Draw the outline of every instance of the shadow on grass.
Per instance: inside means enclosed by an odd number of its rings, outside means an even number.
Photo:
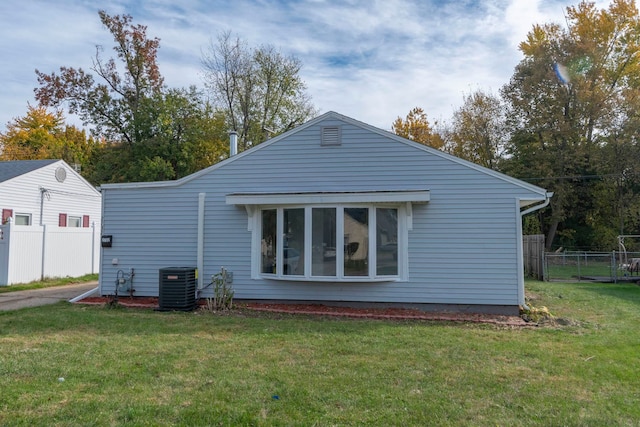
[[[262,335],[266,333],[283,334],[311,334],[326,333],[351,335],[382,328],[404,327],[408,323],[419,325],[429,325],[429,322],[411,321],[391,321],[375,319],[350,319],[326,317],[307,317],[283,313],[259,313],[251,311],[236,310],[226,313],[213,314],[203,311],[181,312],[177,311],[163,312],[147,309],[129,308],[121,306],[102,305],[84,306],[63,302],[55,304],[15,311],[0,312],[0,338],[5,332],[26,335],[33,334],[63,333],[68,330],[81,334],[87,332],[98,336],[109,337],[180,335],[186,332],[210,334],[211,330],[237,333],[243,335]],[[452,322],[432,322],[433,326],[458,325]]]
[[[597,294],[601,296],[622,299],[635,304],[640,304],[640,286],[634,283],[611,283],[589,282],[583,282],[575,284],[575,285],[586,291]]]

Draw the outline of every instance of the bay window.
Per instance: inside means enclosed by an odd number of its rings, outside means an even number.
[[[403,233],[400,229],[403,224],[399,219],[398,210],[405,211],[403,206],[308,206],[300,207],[263,208],[257,211],[259,230],[254,230],[260,237],[260,263],[258,276],[263,277],[286,278],[303,280],[332,281],[393,280],[401,278],[402,269],[398,263],[406,259],[406,253],[399,256],[398,249],[406,233],[406,225]]]
[[[312,239],[311,243],[312,249],[312,263],[311,276],[336,276],[336,208],[320,208],[312,208]]]
[[[423,189],[405,190],[349,191],[262,193],[236,193],[225,196],[227,205],[245,206],[248,216],[247,230],[252,233],[251,271],[252,279],[271,279],[296,281],[355,282],[364,282],[408,280],[408,232],[413,227],[413,205],[430,202],[430,191]]]

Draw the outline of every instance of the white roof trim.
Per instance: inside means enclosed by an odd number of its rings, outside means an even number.
[[[235,205],[283,205],[306,204],[336,204],[359,203],[425,203],[430,201],[430,194],[429,190],[403,190],[399,191],[373,191],[351,192],[315,192],[311,193],[307,192],[299,193],[258,193],[230,194],[226,196],[226,204]]]

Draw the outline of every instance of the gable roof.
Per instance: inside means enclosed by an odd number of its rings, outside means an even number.
[[[48,165],[60,161],[53,159],[46,160],[30,160],[8,161],[4,161],[0,162],[0,183],[8,180],[33,171]]]
[[[546,200],[553,195],[542,188],[460,158],[431,147],[415,142],[392,133],[335,112],[329,111],[293,129],[209,167],[177,180],[169,181],[142,182],[105,184],[100,187],[107,189],[170,187],[179,186],[237,160],[254,152],[265,148],[319,123],[326,120],[339,120],[404,144],[409,145],[415,148],[460,164],[484,174],[489,175],[519,187],[537,194],[535,198],[520,204],[527,205],[533,202]]]

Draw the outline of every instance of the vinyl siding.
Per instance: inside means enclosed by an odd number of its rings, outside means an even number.
[[[22,213],[31,214],[32,225],[40,225],[41,194],[40,187],[50,190],[48,197],[43,198],[43,224],[48,225],[58,226],[59,214],[63,213],[69,216],[81,217],[89,214],[89,221],[99,227],[101,220],[101,197],[99,192],[62,161],[59,161],[0,183],[0,208],[13,209],[13,214]],[[61,183],[55,179],[55,170],[62,165],[67,171],[66,179]]]
[[[104,189],[104,233],[113,235],[113,248],[103,248],[101,284],[103,294],[112,294],[118,269],[135,268],[134,288],[139,296],[158,295],[158,269],[170,266],[196,266],[196,256],[198,193],[206,193],[204,272],[205,282],[223,266],[234,273],[235,298],[301,300],[416,303],[518,305],[518,297],[517,198],[543,197],[545,190],[519,185],[451,158],[396,139],[349,121],[343,121],[330,115],[326,119],[288,134],[276,141],[254,149],[170,187],[120,187]],[[247,213],[244,207],[225,205],[226,195],[235,193],[357,191],[378,191],[383,190],[430,190],[431,202],[413,205],[413,228],[408,233],[409,272],[407,281],[371,283],[332,283],[256,280],[251,278],[251,231],[247,230]],[[321,126],[341,125],[342,144],[338,146],[321,146]],[[111,265],[114,258],[118,259],[118,266]]]

